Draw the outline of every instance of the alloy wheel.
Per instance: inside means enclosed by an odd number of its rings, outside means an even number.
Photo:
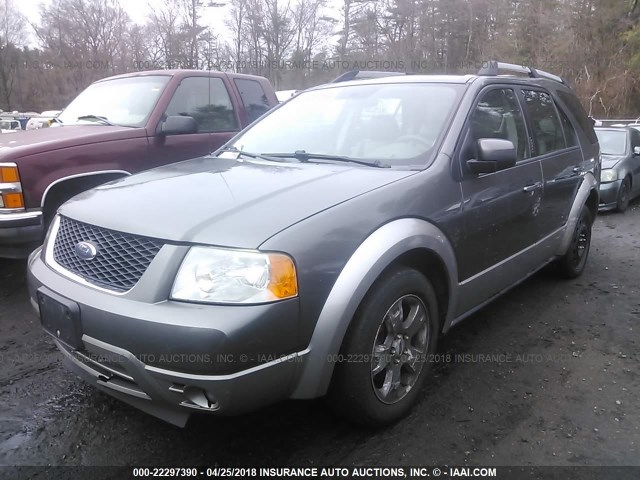
[[[423,367],[430,338],[429,313],[424,303],[418,296],[411,294],[400,298],[393,303],[384,316],[377,332],[372,353],[371,372],[371,379],[376,396],[382,402],[388,404],[396,403],[403,399],[411,390],[419,377]]]

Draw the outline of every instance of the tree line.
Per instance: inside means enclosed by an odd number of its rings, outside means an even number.
[[[20,13],[13,0],[0,0],[0,109],[21,111],[61,108],[91,82],[115,74],[139,70],[184,68],[224,70],[267,76],[277,89],[299,89],[323,83],[350,69],[398,70],[419,73],[474,73],[486,62],[494,59],[532,66],[561,75],[572,85],[591,114],[598,117],[640,117],[640,7],[637,0],[331,0],[227,0],[227,4],[209,0],[158,0],[150,3],[147,21],[140,25],[130,19],[119,0],[54,0],[40,7],[39,21],[30,24]],[[206,17],[224,12],[225,31],[221,32],[204,22]],[[27,39],[35,37],[37,45]]]

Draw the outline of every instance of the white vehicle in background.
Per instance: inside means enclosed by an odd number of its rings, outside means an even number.
[[[4,134],[7,133],[14,133],[22,130],[20,123],[18,120],[7,118],[0,118],[0,133]]]
[[[300,90],[283,90],[279,91],[276,91],[276,96],[279,102],[282,103],[288,100],[294,96]]]
[[[61,110],[52,110],[48,111],[45,111],[30,118],[27,123],[26,130],[32,130],[51,127],[50,126],[55,122],[55,118],[61,113]]]

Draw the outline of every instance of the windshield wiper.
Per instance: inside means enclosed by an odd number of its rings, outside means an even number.
[[[237,147],[227,147],[219,150],[220,153],[229,152],[236,153],[240,155],[255,159],[260,159],[268,161],[277,162],[282,162],[283,160],[274,157],[251,152],[244,151],[236,148]]]
[[[380,168],[390,168],[390,165],[381,162],[377,160],[373,161],[361,160],[346,156],[314,153],[310,153],[303,150],[299,150],[291,153],[272,153],[266,154],[270,157],[277,158],[294,158],[305,164],[311,160],[323,160],[358,164],[371,167]]]
[[[116,125],[111,122],[106,118],[107,117],[90,114],[91,115],[84,115],[77,118],[77,120],[96,120],[100,122],[105,125],[114,126]]]

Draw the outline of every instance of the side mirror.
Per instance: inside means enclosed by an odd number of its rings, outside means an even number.
[[[640,156],[640,146],[637,146],[633,148],[633,152],[634,156]]]
[[[514,144],[510,140],[487,138],[477,140],[478,159],[472,159],[467,161],[467,165],[474,174],[491,173],[513,167],[516,163],[516,152]]]
[[[165,120],[160,124],[159,133],[164,136],[171,135],[193,134],[198,132],[198,127],[194,118],[190,116],[167,116]]]

